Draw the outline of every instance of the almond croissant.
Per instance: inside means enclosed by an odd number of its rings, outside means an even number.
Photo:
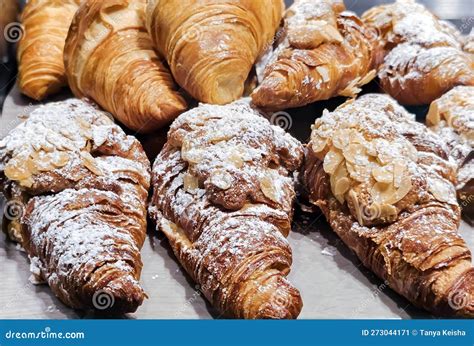
[[[382,34],[382,40],[387,54],[378,74],[383,88],[386,92],[403,104],[412,105],[428,104],[455,86],[460,85],[474,85],[474,58],[462,50],[462,38],[455,28],[438,18],[423,6],[411,0],[398,0],[396,3],[375,7],[366,12],[362,17],[364,21],[378,28]]]
[[[363,264],[388,283],[391,288],[408,299],[412,303],[437,315],[450,315],[474,317],[474,269],[471,263],[471,254],[466,244],[457,231],[460,220],[460,212],[453,183],[455,179],[455,166],[448,161],[443,141],[421,124],[415,122],[414,118],[386,95],[367,95],[343,105],[331,114],[327,112],[315,122],[306,154],[306,160],[301,178],[311,202],[320,207],[333,229],[357,255]]]
[[[279,34],[281,42],[275,51],[262,62],[267,64],[261,77],[261,84],[252,94],[253,103],[266,109],[275,110],[302,106],[316,101],[328,99],[337,96],[354,96],[360,91],[359,87],[371,81],[375,76],[375,70],[380,52],[377,42],[377,32],[360,21],[354,14],[347,12],[340,12],[345,9],[343,4],[325,0],[296,0],[293,6],[288,9],[285,17],[284,26]]]
[[[244,91],[244,85],[257,58],[271,45],[276,30],[280,22],[284,5],[282,0],[170,0],[164,1],[150,0],[147,9],[147,24],[154,43],[159,52],[165,57],[178,84],[196,99],[205,103],[225,104],[240,98]]]
[[[66,37],[73,17],[81,0],[29,0],[22,13],[21,19],[23,27],[23,36],[18,45],[17,55],[18,59],[18,84],[22,93],[36,100],[41,100],[59,91],[62,87],[68,85],[63,60],[63,51]]]
[[[150,132],[166,125],[187,108],[186,103],[179,93],[170,73],[153,51],[152,44],[145,27],[145,0],[112,0],[108,1],[92,0],[84,0],[74,19],[65,45],[65,62],[70,86],[76,96],[91,98],[103,108],[111,113],[128,128],[140,132]]]
[[[191,277],[199,284],[204,295],[221,314],[230,317],[251,319],[262,318],[296,318],[302,307],[301,295],[286,279],[292,260],[291,250],[286,237],[291,229],[292,205],[295,195],[291,173],[300,167],[303,154],[301,144],[277,127],[271,126],[269,122],[245,104],[234,103],[226,106],[202,105],[180,116],[171,126],[167,143],[155,162],[152,174],[153,195],[149,210],[159,229],[166,235],[176,256]]]
[[[474,115],[474,86],[457,86],[432,103],[429,110],[426,121],[428,126],[447,142],[450,155],[456,163],[458,168],[457,183],[456,187],[463,213],[471,223],[474,221]]]
[[[19,242],[28,254],[34,279],[38,282],[47,282],[56,296],[68,306],[78,309],[95,309],[115,313],[134,312],[146,296],[138,281],[142,266],[140,250],[146,235],[146,205],[150,175],[150,165],[139,142],[133,137],[128,136],[103,113],[82,101],[72,99],[62,102],[49,104],[33,111],[27,120],[16,128],[0,142],[0,185],[4,194],[9,198],[8,206],[22,208],[22,215],[5,215],[10,222],[8,226],[10,237]]]

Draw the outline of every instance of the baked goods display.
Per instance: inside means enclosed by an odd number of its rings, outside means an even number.
[[[26,5],[21,15],[22,29],[22,37],[19,42],[17,51],[18,61],[18,85],[22,93],[36,100],[42,100],[48,96],[56,93],[67,84],[63,59],[63,49],[66,36],[73,17],[79,5],[80,0],[29,0]]]
[[[284,7],[283,0],[196,0],[171,0],[165,1],[149,0],[147,7],[147,23],[150,34],[157,49],[167,60],[173,75],[179,85],[198,101],[217,104],[224,104],[234,101],[243,95],[246,81],[256,60],[273,42],[274,35],[279,25]]]
[[[455,180],[455,167],[448,161],[440,138],[427,131],[417,133],[415,137],[409,135],[413,127],[418,125],[412,116],[386,96],[368,95],[342,105],[332,113],[327,112],[315,122],[306,152],[306,159],[302,174],[303,184],[307,187],[309,200],[321,209],[335,232],[357,255],[363,264],[388,283],[391,288],[407,298],[412,303],[437,315],[474,316],[474,307],[471,303],[456,309],[448,301],[453,294],[463,292],[470,303],[474,300],[474,269],[471,263],[471,253],[457,231],[460,220],[460,210],[453,184]]]
[[[398,0],[394,3],[375,7],[367,11],[362,17],[365,22],[376,27],[380,30],[384,46],[387,53],[378,73],[383,90],[403,104],[410,105],[429,104],[452,88],[459,85],[474,85],[474,61],[472,56],[463,51],[462,37],[455,27],[447,22],[440,20],[422,5],[412,0]]]
[[[436,316],[474,317],[474,274],[469,246],[458,232],[466,227],[460,215],[472,222],[474,213],[474,127],[474,34],[441,19],[413,0],[402,0],[368,9],[360,19],[339,0],[295,0],[286,10],[283,0],[29,0],[21,16],[22,38],[18,45],[18,88],[23,94],[46,103],[32,112],[33,102],[21,111],[21,123],[0,141],[0,190],[6,198],[6,207],[19,208],[18,215],[4,215],[3,225],[9,239],[29,257],[32,283],[47,283],[55,296],[71,309],[105,311],[107,317],[136,311],[146,297],[158,304],[152,310],[146,305],[141,309],[155,319],[174,309],[177,299],[187,299],[184,307],[192,306],[196,294],[206,298],[211,316],[247,319],[296,319],[311,296],[300,280],[340,279],[313,256],[318,246],[331,246],[332,229],[369,270],[397,293]],[[54,103],[46,101],[67,84],[76,98]],[[378,76],[383,94],[367,94],[377,83],[364,87]],[[328,312],[329,308],[307,304],[302,316],[313,318],[310,308]],[[330,225],[317,224],[318,216],[307,213],[319,208]],[[326,258],[343,276],[349,277],[340,261]],[[429,106],[416,108],[417,118],[400,104]],[[148,217],[152,220],[149,243],[145,243]],[[160,281],[148,286],[146,278],[150,272]],[[326,287],[315,287],[313,299],[324,300],[319,295]],[[323,274],[305,275],[311,265]],[[147,271],[141,283],[142,253]],[[168,296],[175,282],[184,288]],[[331,112],[340,102],[339,96],[351,99]],[[13,101],[27,104],[32,101],[23,96]],[[293,221],[296,198],[301,202]],[[310,138],[308,125],[315,119]],[[301,250],[305,238],[310,246]],[[286,110],[309,105],[301,110]]]
[[[188,273],[199,285],[204,295],[222,315],[237,318],[296,318],[303,306],[299,292],[284,277],[289,273],[292,260],[290,245],[285,238],[290,231],[295,194],[291,174],[300,167],[303,155],[301,144],[280,128],[273,126],[245,103],[240,102],[224,106],[214,105],[202,105],[181,115],[171,126],[167,143],[155,161],[152,172],[153,195],[149,210],[159,229],[166,235],[176,256]]]
[[[337,96],[355,97],[360,91],[361,86],[371,81],[376,75],[377,64],[381,54],[377,31],[363,23],[356,15],[350,12],[344,12],[344,3],[327,0],[297,0],[287,11],[284,20],[284,25],[279,34],[280,44],[262,61],[261,83],[252,94],[252,100],[257,106],[274,110],[303,106],[316,101],[325,100]]]
[[[458,168],[457,184],[456,187],[463,214],[471,224],[474,219],[474,156],[473,150],[474,146],[474,86],[458,86],[453,89],[432,103],[429,110],[426,121],[428,126],[442,137],[447,144],[450,156],[453,158]]]
[[[70,87],[77,97],[89,97],[112,114],[127,127],[137,132],[150,132],[166,125],[186,109],[186,102],[179,93],[170,73],[157,56],[152,47],[152,43],[145,27],[145,0],[114,0],[110,1],[92,0],[85,0],[78,11],[70,28],[66,43],[64,55]]]
[[[5,196],[13,203],[25,204],[24,216],[9,223],[8,228],[10,237],[22,246],[30,259],[33,282],[46,282],[57,297],[68,306],[78,309],[96,309],[114,313],[134,312],[147,296],[138,282],[142,266],[140,251],[146,236],[146,203],[150,181],[150,164],[137,140],[127,135],[101,111],[80,100],[72,99],[40,107],[32,112],[27,120],[0,141],[0,185]]]

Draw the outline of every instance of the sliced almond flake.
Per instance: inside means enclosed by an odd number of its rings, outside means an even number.
[[[398,188],[401,186],[403,178],[408,174],[407,170],[407,166],[405,162],[399,159],[398,159],[393,162],[393,181],[394,187]]]
[[[198,178],[188,173],[185,173],[183,177],[184,189],[185,191],[189,192],[194,190],[198,188],[199,186],[199,182]]]
[[[378,182],[385,183],[387,184],[392,182],[393,180],[393,173],[390,169],[390,166],[384,166],[382,167],[377,167],[372,170],[372,174],[376,181]]]
[[[341,152],[336,149],[337,150],[330,150],[326,155],[324,159],[323,166],[325,172],[329,174],[333,174],[341,163],[343,162],[344,158],[344,157]]]
[[[319,153],[323,151],[326,147],[328,143],[328,139],[323,138],[319,137],[317,137],[312,140],[312,145],[311,143],[312,148],[315,153]]]
[[[81,150],[80,155],[82,159],[82,162],[86,168],[96,175],[103,175],[103,174],[102,170],[98,167],[95,161],[95,158],[89,153]]]
[[[276,180],[275,177],[278,173],[268,169],[268,173],[259,178],[260,187],[263,194],[268,198],[273,201],[277,203],[281,203],[281,193],[282,195],[281,187],[277,184],[275,184]]]
[[[19,181],[24,180],[30,177],[31,176],[31,172],[28,168],[26,161],[19,162],[18,159],[11,159],[6,165],[4,171],[5,175],[8,179],[13,180]]]
[[[428,188],[429,190],[436,199],[441,202],[449,202],[450,198],[448,197],[453,194],[452,189],[452,185],[445,182],[440,179],[435,179],[431,178],[429,179],[428,180]]]
[[[329,81],[330,81],[330,77],[328,68],[325,66],[317,66],[316,69],[320,75],[322,79],[323,82],[325,83]]]
[[[335,190],[335,194],[340,195],[344,195],[350,188],[351,184],[349,179],[345,177],[340,179],[336,182]]]

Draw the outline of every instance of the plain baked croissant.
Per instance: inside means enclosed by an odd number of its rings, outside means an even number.
[[[48,283],[55,295],[68,306],[78,309],[93,309],[116,313],[134,312],[146,296],[138,281],[142,266],[140,250],[146,235],[146,204],[150,179],[150,165],[140,144],[135,138],[128,136],[103,113],[83,101],[71,99],[66,101],[45,105],[32,112],[27,120],[12,131],[0,143],[0,185],[4,194],[9,200],[6,205],[13,211],[7,216],[9,236],[22,245],[29,257],[34,281]],[[15,209],[21,208],[23,213],[13,214]]]
[[[187,108],[186,102],[178,92],[170,72],[157,57],[145,27],[145,0],[85,0],[75,16],[68,35],[65,48],[65,63],[70,86],[75,95],[92,99],[109,112],[128,128],[140,132],[150,132],[166,125]]]
[[[387,54],[378,74],[383,89],[402,104],[413,105],[428,104],[452,88],[458,85],[474,85],[474,58],[462,50],[462,37],[453,26],[439,19],[422,5],[410,0],[399,0],[392,4],[377,6],[364,13],[363,20],[381,30],[383,43]]]
[[[422,124],[416,123],[414,118],[388,96],[373,94],[344,104],[332,113],[326,112],[314,125],[301,178],[311,202],[320,207],[334,231],[357,255],[363,264],[388,283],[390,287],[415,305],[438,315],[474,316],[474,269],[471,263],[471,252],[457,231],[460,221],[460,211],[454,187],[456,168],[448,161],[444,142]]]
[[[292,205],[295,195],[291,173],[299,168],[303,155],[301,144],[278,127],[273,126],[245,103],[234,103],[224,106],[202,105],[181,115],[171,126],[167,143],[155,161],[152,173],[153,196],[148,210],[158,227],[167,237],[176,256],[191,277],[198,283],[203,294],[221,314],[229,317],[250,319],[263,318],[296,318],[302,307],[301,295],[286,279],[292,260],[291,250],[286,237],[291,229]]]
[[[280,22],[284,5],[282,0],[179,0],[170,0],[164,1],[150,0],[147,9],[147,25],[156,48],[167,60],[177,83],[196,99],[203,102],[217,104],[225,104],[233,101],[243,96],[245,83],[256,60],[273,42],[273,37]]]
[[[457,183],[456,187],[463,214],[471,224],[474,220],[474,154],[473,150],[474,146],[474,86],[459,86],[454,88],[438,99],[432,102],[426,120],[428,126],[447,142],[450,155],[456,163],[458,168]]]
[[[81,0],[30,0],[26,4],[21,16],[21,21],[23,26],[22,31],[23,36],[19,42],[17,51],[18,63],[18,85],[22,93],[36,100],[41,100],[57,92],[63,87],[67,85],[67,80],[63,60],[63,51],[66,37],[73,17]]]
[[[377,62],[381,54],[377,40],[377,31],[361,22],[359,18],[349,12],[342,12],[344,7],[343,3],[324,0],[298,0],[287,10],[284,21],[284,25],[279,34],[281,42],[274,51],[261,62],[265,67],[260,77],[261,83],[252,94],[252,102],[260,107],[275,110],[302,106],[320,100],[324,100],[337,96],[348,96],[353,97],[359,92],[361,86],[371,81],[376,75]]]

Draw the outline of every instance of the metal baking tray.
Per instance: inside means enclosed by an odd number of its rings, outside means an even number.
[[[289,241],[293,250],[293,264],[289,279],[300,291],[305,305],[299,317],[303,319],[338,319],[343,318],[369,319],[432,318],[430,314],[415,307],[388,287],[361,264],[357,258],[330,229],[321,213],[307,214],[297,208]],[[143,269],[141,283],[149,297],[136,312],[122,317],[134,319],[208,319],[221,317],[206,301],[198,289],[176,260],[166,239],[150,225],[147,239],[142,250]],[[47,285],[34,286],[29,280],[29,264],[26,254],[0,234],[0,279],[0,318],[57,319],[100,318],[105,317],[91,312],[75,311],[62,304],[51,292]],[[310,126],[325,108],[332,110],[344,101],[341,97],[325,102],[320,102],[305,108],[290,110],[273,116],[274,123],[281,125],[302,142],[306,142],[310,133]],[[38,105],[19,93],[15,86],[6,98],[0,118],[0,139],[21,122],[21,118]],[[463,32],[469,32],[473,23],[474,9],[470,0],[453,1],[423,1],[443,18],[452,19]],[[166,130],[151,136],[139,137],[151,156],[156,155],[166,138]],[[367,1],[345,0],[347,7],[359,13],[382,1]],[[470,249],[474,250],[474,229],[463,221],[460,230]],[[416,113],[418,120],[423,121],[428,107],[416,107],[408,109]],[[364,92],[377,91],[378,87],[375,82],[365,88]],[[49,101],[59,100],[71,96],[65,92]],[[5,200],[0,198],[0,208],[3,212]]]

